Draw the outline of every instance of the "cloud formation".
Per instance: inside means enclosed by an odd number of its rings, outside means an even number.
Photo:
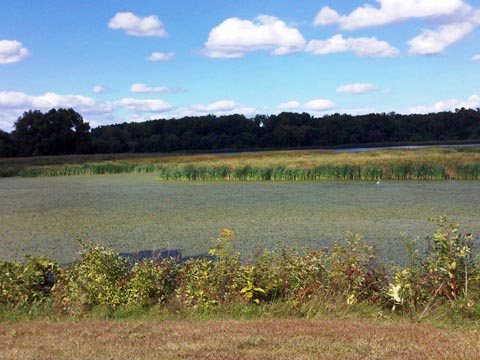
[[[204,53],[209,57],[216,58],[240,58],[244,56],[249,52],[261,50],[270,50],[270,55],[283,55],[301,51],[305,45],[305,40],[299,30],[289,26],[284,22],[276,17],[265,15],[260,15],[253,21],[236,18],[228,18],[211,30],[207,41],[205,45]]]
[[[320,98],[318,99],[313,99],[303,104],[297,101],[288,101],[280,104],[275,108],[279,111],[305,111],[317,114],[334,108],[337,106],[332,100]]]
[[[454,98],[450,99],[441,100],[432,105],[428,106],[418,106],[410,108],[409,111],[411,113],[430,113],[446,111],[453,111],[460,108],[469,108],[473,109],[480,108],[480,95],[474,94],[465,100],[459,100]]]
[[[123,107],[131,111],[136,112],[147,112],[160,113],[167,112],[173,110],[172,106],[166,102],[160,99],[143,99],[125,98],[118,101],[113,102],[114,107],[118,109]]]
[[[115,29],[124,30],[129,35],[143,37],[166,37],[167,33],[161,21],[154,14],[147,17],[141,18],[130,12],[119,12],[109,21],[108,26],[111,29]]]
[[[338,24],[342,29],[351,30],[387,24],[406,20],[412,18],[420,18],[437,17],[451,15],[465,10],[470,7],[461,0],[375,0],[379,5],[379,7],[375,7],[369,4],[357,8],[347,15],[340,15],[334,10],[327,6],[322,7],[315,17],[314,25],[319,26],[325,25]]]
[[[354,84],[349,84],[340,86],[335,90],[338,92],[343,92],[353,94],[363,94],[372,91],[377,90],[377,86],[371,83],[352,83]]]
[[[149,85],[140,83],[136,83],[131,85],[130,91],[133,93],[169,93],[173,90],[169,88],[164,86],[158,87],[153,87]]]
[[[174,117],[195,116],[200,116],[210,114],[216,115],[218,116],[236,114],[253,115],[257,112],[256,108],[243,106],[234,101],[230,100],[221,100],[205,105],[199,104],[184,108],[180,108],[174,111]]]
[[[328,99],[315,99],[309,101],[303,105],[304,108],[308,110],[315,111],[322,111],[331,109],[335,107],[336,105],[334,102]]]
[[[102,94],[102,93],[106,93],[107,91],[107,89],[102,86],[98,85],[97,85],[93,87],[92,91],[95,93]]]
[[[23,47],[21,42],[14,40],[0,40],[0,65],[13,63],[21,61],[27,58],[30,54],[27,48]]]
[[[26,109],[37,109],[42,111],[46,111],[55,108],[73,108],[84,116],[86,120],[98,125],[115,118],[120,113],[119,122],[129,120],[136,118],[140,115],[148,117],[151,114],[165,113],[174,110],[173,106],[160,99],[143,99],[125,98],[115,101],[101,101],[81,95],[69,94],[58,94],[50,92],[37,96],[27,94],[23,92],[7,91],[0,91],[0,111],[4,116],[2,125],[8,123],[11,125]],[[9,130],[7,126],[1,126]]]
[[[173,52],[164,53],[160,52],[153,52],[151,55],[146,58],[147,61],[154,62],[165,62],[170,60],[174,57],[175,53]]]
[[[342,34],[337,34],[326,40],[311,40],[306,47],[306,51],[318,55],[323,55],[342,52],[354,52],[356,55],[364,57],[390,57],[395,56],[400,52],[396,48],[384,41],[379,41],[374,37],[344,38]]]
[[[20,108],[25,109],[29,108],[42,109],[49,109],[55,107],[92,107],[97,103],[92,98],[80,95],[73,95],[69,94],[65,95],[60,95],[55,93],[49,92],[39,96],[33,96],[22,92],[8,91],[0,91],[0,107],[5,108]]]
[[[472,59],[474,61],[480,61],[480,54],[477,54],[473,56]]]
[[[23,112],[29,109],[35,109],[43,111],[47,111],[53,108],[73,108],[81,114],[93,127],[109,123],[119,123],[127,121],[144,121],[161,116],[167,118],[190,116],[200,116],[211,114],[219,116],[223,115],[240,114],[247,116],[256,115],[257,108],[245,106],[231,100],[222,100],[206,104],[199,104],[187,107],[177,108],[161,99],[146,99],[124,98],[113,101],[102,101],[81,95],[48,93],[36,96],[27,94],[23,92],[5,91],[0,91],[0,128],[9,131],[13,130],[13,123]]]
[[[441,26],[436,30],[422,30],[421,34],[408,41],[409,49],[409,53],[414,54],[427,55],[431,55],[443,52],[447,47],[463,39],[474,30],[474,25],[469,22],[465,22],[461,23],[455,23]]]
[[[277,108],[279,110],[290,110],[295,109],[301,107],[301,104],[297,101],[287,101],[289,102],[285,102],[278,105]]]

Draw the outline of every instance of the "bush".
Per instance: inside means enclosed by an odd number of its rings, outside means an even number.
[[[26,256],[27,262],[23,263],[8,262],[4,261],[0,262],[0,304],[4,304],[15,308],[29,304],[36,304],[44,302],[50,297],[55,278],[59,271],[58,264],[45,257],[40,257]]]
[[[469,234],[460,234],[457,223],[442,215],[437,221],[438,227],[426,256],[420,257],[416,240],[405,240],[408,262],[404,267],[393,266],[388,273],[382,264],[378,263],[375,249],[362,240],[359,235],[348,233],[344,242],[316,251],[303,251],[282,247],[275,251],[264,251],[255,263],[242,264],[239,253],[232,246],[233,233],[225,228],[212,246],[209,257],[194,258],[179,264],[172,259],[147,259],[132,263],[112,250],[99,245],[84,245],[80,261],[63,269],[45,257],[27,257],[26,263],[0,262],[0,306],[11,309],[44,303],[52,297],[63,312],[81,314],[99,307],[108,312],[135,308],[160,306],[182,312],[193,308],[203,310],[215,307],[228,308],[259,304],[282,304],[295,312],[304,308],[315,308],[315,304],[341,304],[345,310],[356,304],[377,304],[405,314],[423,316],[434,303],[448,303],[456,312],[474,318],[480,311],[480,275],[472,254],[473,237]]]
[[[125,304],[127,300],[125,285],[127,281],[128,261],[112,250],[99,245],[84,245],[82,256],[80,262],[73,265],[66,269],[59,280],[56,289],[57,299],[64,310],[73,312],[89,310],[96,306],[101,305],[113,309]]]
[[[126,297],[125,302],[127,306],[148,306],[157,305],[165,302],[169,295],[173,293],[176,288],[178,279],[178,267],[172,259],[165,259],[158,262],[151,259],[145,259],[140,262],[135,263],[126,278],[122,279],[121,290],[125,292],[124,296]]]
[[[210,251],[210,255],[216,259],[207,258],[191,259],[180,266],[179,273],[180,282],[176,292],[177,298],[180,302],[180,306],[195,307],[207,307],[219,304],[228,304],[239,298],[240,292],[244,284],[242,277],[242,268],[239,254],[232,246],[233,233],[229,229],[224,229],[217,240],[215,245]]]

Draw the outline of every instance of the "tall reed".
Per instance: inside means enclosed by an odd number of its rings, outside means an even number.
[[[0,161],[0,177],[12,176],[35,177],[132,173],[156,173],[158,178],[164,180],[173,180],[206,181],[211,180],[280,181],[345,180],[376,180],[381,179],[404,180],[408,179],[419,180],[434,180],[455,179],[476,180],[480,179],[480,152],[449,148],[448,152],[444,149],[400,150],[378,150],[362,153],[343,153],[308,151],[288,151],[245,153],[226,155],[207,154],[166,156],[160,154],[155,157],[143,158],[137,156],[105,159],[96,157],[51,159],[9,159]]]

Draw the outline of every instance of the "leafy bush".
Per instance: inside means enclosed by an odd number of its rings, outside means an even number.
[[[177,285],[178,267],[172,259],[165,259],[160,261],[156,261],[152,259],[144,259],[143,261],[135,263],[131,270],[128,273],[126,278],[122,279],[121,289],[124,293],[126,305],[137,306],[149,306],[163,303],[167,299],[169,295],[173,293]]]
[[[126,259],[120,256],[112,250],[99,245],[84,245],[82,256],[80,262],[73,265],[66,269],[59,280],[56,294],[64,310],[73,312],[87,310],[99,305],[105,306],[111,308],[116,308],[126,303],[127,299],[125,286],[127,281],[126,277],[128,270],[128,263]]]
[[[194,258],[179,264],[172,259],[147,259],[132,263],[112,250],[99,245],[84,245],[80,261],[62,269],[55,263],[45,258],[27,257],[26,263],[0,262],[0,305],[13,309],[26,305],[42,303],[53,297],[64,312],[81,313],[100,307],[109,311],[141,307],[164,306],[166,310],[175,308],[180,311],[194,308],[203,310],[218,306],[224,307],[253,304],[280,303],[295,311],[312,304],[342,304],[347,308],[354,304],[375,303],[412,316],[420,313],[420,319],[434,303],[448,303],[456,312],[468,317],[476,317],[480,312],[480,274],[473,258],[472,249],[473,237],[469,234],[460,234],[457,223],[442,215],[437,221],[438,229],[434,234],[432,246],[427,251],[426,256],[420,257],[416,240],[405,240],[408,262],[404,267],[396,266],[391,268],[390,277],[383,264],[377,263],[377,255],[374,248],[363,241],[359,235],[348,233],[344,242],[316,251],[303,251],[282,247],[276,251],[264,251],[255,263],[242,264],[239,253],[232,246],[233,233],[225,228],[211,246],[210,257]]]
[[[416,311],[421,307],[428,307],[434,300],[445,301],[450,301],[469,297],[469,284],[471,279],[476,279],[473,284],[478,286],[478,278],[479,274],[472,255],[473,236],[469,234],[461,234],[457,223],[446,216],[441,216],[436,220],[438,227],[433,238],[433,244],[427,251],[427,255],[421,260],[416,247],[416,241],[407,242],[406,246],[409,259],[408,267],[394,269],[393,282],[388,285],[387,296],[394,311],[398,306],[403,310]]]
[[[55,277],[59,270],[58,264],[45,257],[40,257],[26,256],[27,261],[23,263],[8,262],[4,261],[0,262],[0,304],[5,304],[14,308],[28,304],[35,304],[43,302],[50,297]]]
[[[208,258],[191,259],[182,264],[179,270],[179,276],[180,282],[176,292],[177,298],[183,305],[196,307],[200,306],[204,307],[208,307],[212,305],[229,303],[238,298],[243,284],[242,275],[242,269],[239,253],[234,250],[231,243],[233,238],[233,234],[229,229],[224,229],[217,240],[215,245],[210,251],[210,255],[215,257],[215,260]]]

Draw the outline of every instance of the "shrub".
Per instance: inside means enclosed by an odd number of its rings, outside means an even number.
[[[461,234],[457,223],[445,216],[441,216],[436,220],[438,227],[433,238],[433,244],[427,251],[427,255],[421,260],[416,247],[416,241],[406,242],[407,254],[409,258],[409,263],[405,268],[395,267],[392,281],[388,287],[386,295],[394,310],[399,307],[403,311],[414,312],[423,307],[427,310],[434,300],[445,301],[452,301],[461,297],[465,299],[469,297],[469,281],[478,277],[478,271],[472,257],[472,248],[473,238],[471,234]]]
[[[172,259],[164,259],[158,262],[151,259],[145,259],[140,262],[135,263],[124,279],[122,279],[121,290],[125,291],[126,303],[127,306],[149,306],[163,303],[169,295],[173,293],[177,284],[178,267]]]
[[[128,261],[112,250],[99,245],[84,245],[82,256],[80,262],[71,266],[64,271],[56,289],[57,297],[64,310],[74,312],[88,310],[99,305],[105,306],[112,309],[117,308],[127,302],[125,287],[127,281]]]
[[[242,271],[239,254],[234,249],[231,243],[233,238],[233,234],[229,229],[224,229],[217,240],[215,245],[210,251],[210,255],[216,259],[207,258],[191,259],[183,263],[179,271],[179,276],[180,282],[176,292],[177,298],[180,302],[188,307],[195,307],[199,306],[206,307],[213,305],[229,303],[238,298],[240,294],[240,290],[243,286]]]
[[[35,257],[26,255],[27,262],[23,263],[8,262],[4,261],[0,262],[0,303],[16,308],[28,304],[37,304],[45,301],[50,297],[52,288],[54,285],[54,280],[59,271],[58,264],[45,257]]]

